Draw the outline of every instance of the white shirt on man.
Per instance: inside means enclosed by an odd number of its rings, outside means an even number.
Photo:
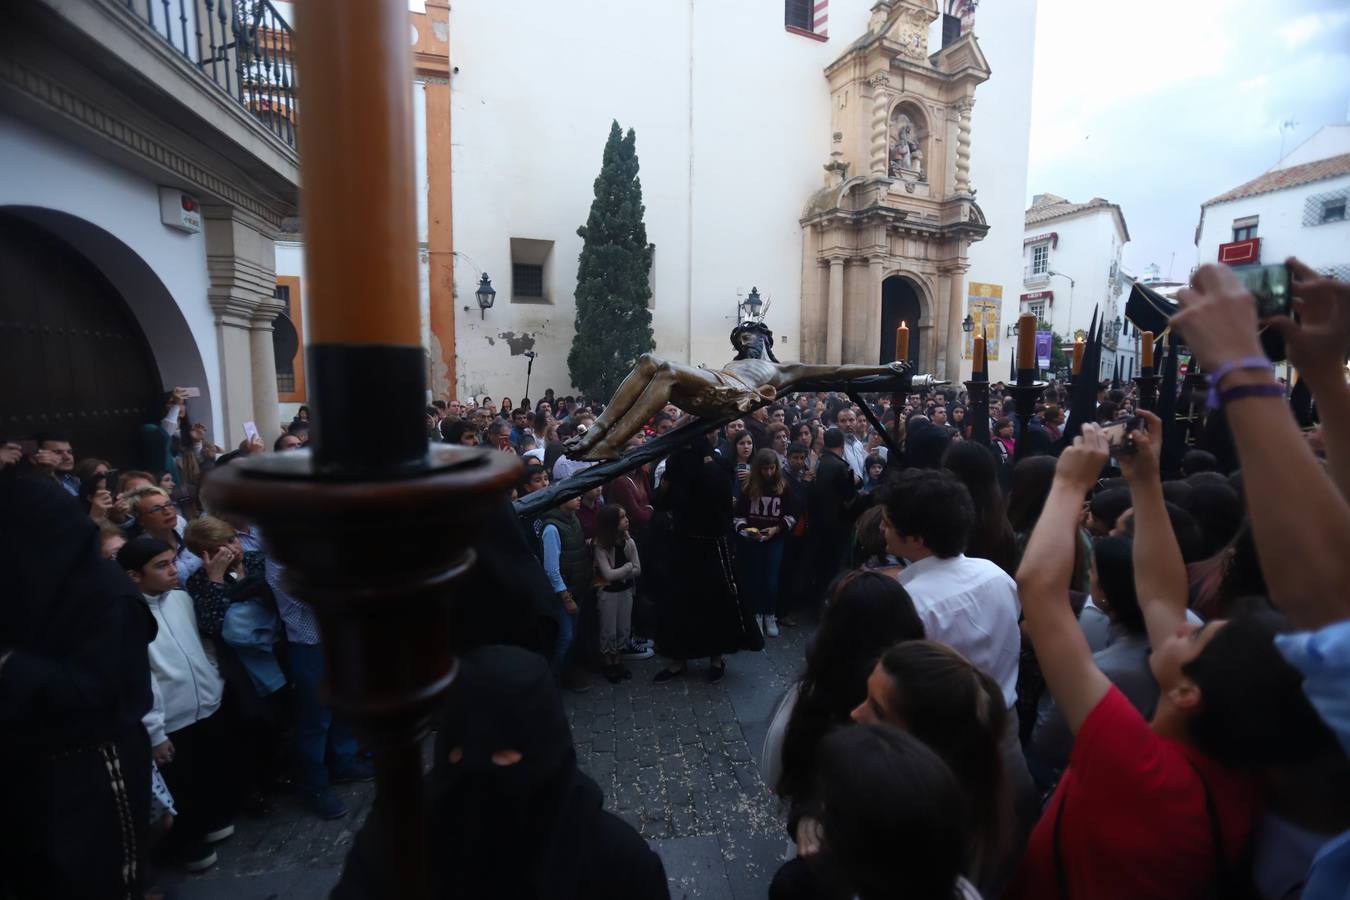
[[[933,556],[913,562],[896,576],[909,594],[924,625],[926,637],[955,649],[999,684],[1008,708],[1014,706],[1021,644],[1018,622],[1020,607],[1015,581],[993,562],[961,555],[945,559]]]
[[[866,459],[869,454],[865,443],[854,435],[850,433],[845,435],[844,459],[860,480],[866,480]]]

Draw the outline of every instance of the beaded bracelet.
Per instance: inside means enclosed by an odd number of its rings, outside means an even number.
[[[1279,384],[1249,384],[1235,386],[1219,392],[1218,396],[1220,403],[1226,406],[1234,401],[1250,397],[1284,398],[1284,390]]]

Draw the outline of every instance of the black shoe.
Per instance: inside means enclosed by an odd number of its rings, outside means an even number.
[[[623,679],[623,670],[616,664],[610,664],[604,667],[604,677],[612,684],[619,684]]]
[[[726,664],[724,660],[723,662],[710,665],[709,669],[705,677],[708,683],[714,684],[720,682],[724,677],[726,673]]]
[[[685,674],[687,668],[682,668],[674,670],[667,668],[663,669],[656,674],[653,679],[653,684],[663,684],[671,681]]]

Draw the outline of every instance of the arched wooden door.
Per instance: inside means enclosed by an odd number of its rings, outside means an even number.
[[[925,372],[921,359],[921,344],[918,324],[921,314],[920,302],[916,286],[905,277],[896,275],[885,279],[882,286],[882,327],[878,361],[884,364],[895,360],[895,332],[903,320],[909,328],[909,359],[916,372]]]
[[[77,459],[92,456],[108,459],[116,468],[141,465],[140,427],[161,418],[159,373],[145,336],[124,300],[97,268],[58,236],[21,218],[0,212],[0,387],[0,432],[7,436],[33,436],[43,432],[58,433],[71,439]]]

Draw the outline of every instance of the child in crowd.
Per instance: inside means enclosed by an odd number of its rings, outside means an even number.
[[[129,541],[118,553],[117,561],[140,590],[157,626],[157,636],[148,647],[154,704],[144,718],[154,758],[175,798],[179,814],[162,848],[187,871],[201,871],[215,864],[217,857],[209,845],[233,835],[232,817],[237,789],[234,777],[233,730],[222,707],[226,686],[202,643],[190,596],[179,588],[174,549],[153,537],[142,536]]]
[[[601,507],[597,517],[597,530],[594,542],[594,556],[600,584],[597,600],[600,632],[600,649],[604,659],[604,674],[612,684],[631,677],[631,672],[620,664],[620,654],[628,648],[631,640],[631,617],[636,577],[642,573],[636,544],[629,532],[629,518],[622,505],[612,504]]]
[[[558,601],[559,629],[553,664],[565,687],[580,694],[590,689],[590,683],[576,663],[574,646],[577,619],[581,603],[592,581],[593,558],[577,513],[581,505],[581,497],[574,497],[540,516],[534,524],[543,566]]]

